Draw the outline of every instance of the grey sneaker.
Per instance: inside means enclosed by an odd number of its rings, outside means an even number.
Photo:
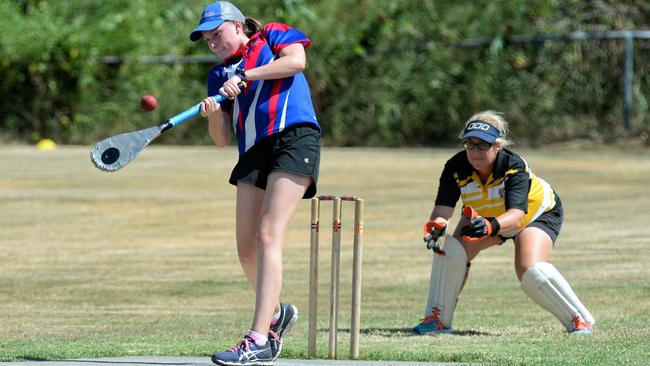
[[[272,322],[269,332],[269,340],[271,347],[274,362],[278,358],[282,350],[283,346],[282,338],[285,332],[289,331],[298,318],[298,309],[293,305],[280,303],[280,316],[276,321]]]
[[[211,358],[212,362],[218,365],[227,366],[253,365],[266,366],[270,366],[274,365],[273,355],[271,345],[269,341],[263,346],[258,346],[252,339],[246,336],[230,350],[213,354]]]

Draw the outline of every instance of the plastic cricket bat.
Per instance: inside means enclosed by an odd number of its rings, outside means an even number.
[[[107,138],[96,143],[90,150],[90,157],[92,162],[98,169],[108,172],[113,172],[122,168],[131,162],[138,154],[143,149],[163,133],[179,125],[200,113],[201,103],[199,103],[194,106],[154,126],[140,130],[124,133]],[[227,98],[221,95],[217,95],[213,97],[218,103],[223,101]],[[239,87],[243,90],[245,87],[245,83],[240,83]]]

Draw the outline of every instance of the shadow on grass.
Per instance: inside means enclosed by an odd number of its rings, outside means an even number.
[[[374,335],[386,337],[408,337],[413,336],[417,337],[428,336],[426,335],[417,334],[413,332],[412,328],[363,328],[360,332],[365,335]],[[487,332],[476,331],[474,330],[457,330],[452,333],[448,334],[451,336],[493,336],[495,335]],[[349,332],[349,329],[340,329],[340,331]],[[435,336],[437,334],[430,334],[431,336]]]
[[[72,363],[78,364],[82,363],[97,364],[104,364],[108,365],[112,364],[119,365],[121,364],[126,365],[152,365],[189,366],[203,365],[207,363],[183,362],[175,362],[153,361],[144,361],[122,360],[113,360],[69,359],[60,359],[52,360],[44,358],[26,357],[18,357],[16,358],[24,361],[43,362],[47,362],[48,364],[57,363],[67,364]]]

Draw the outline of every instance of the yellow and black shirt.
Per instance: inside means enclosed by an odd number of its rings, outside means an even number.
[[[478,174],[470,164],[465,151],[460,152],[447,161],[440,177],[440,182],[435,204],[444,206],[455,207],[458,199],[462,199],[462,203],[473,207],[482,216],[497,216],[512,208],[520,209],[525,212],[524,219],[520,228],[513,232],[503,234],[507,236],[514,235],[545,212],[551,210],[555,205],[555,195],[551,186],[542,179],[533,174],[525,160],[517,154],[507,149],[501,149],[497,154],[492,173],[484,185],[481,181]]]

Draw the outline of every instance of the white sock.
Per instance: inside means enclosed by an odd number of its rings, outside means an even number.
[[[279,311],[272,316],[271,324],[273,324],[279,320],[281,314],[281,310],[277,310]]]
[[[264,346],[268,341],[268,337],[261,334],[252,330],[249,330],[248,335],[251,339],[255,341],[255,343],[259,346]]]

